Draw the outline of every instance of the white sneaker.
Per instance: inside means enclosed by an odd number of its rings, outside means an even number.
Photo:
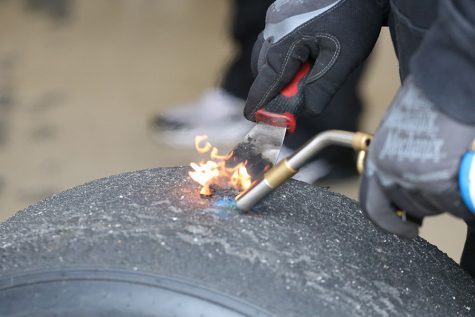
[[[232,146],[241,141],[254,124],[245,119],[242,112],[244,105],[244,100],[235,97],[221,89],[217,88],[206,92],[197,102],[180,107],[162,115],[157,115],[152,122],[153,135],[156,140],[175,147],[194,147],[194,138],[198,135],[208,135],[208,139],[211,144],[218,146]]]
[[[318,159],[310,162],[303,166],[299,171],[299,172],[292,178],[309,184],[313,184],[317,181],[325,177],[329,174],[331,170],[331,166],[326,159]],[[284,145],[281,150],[279,155],[278,160],[279,161],[293,154],[294,151]]]
[[[214,123],[220,120],[225,120],[235,116],[243,117],[242,111],[244,106],[244,100],[233,96],[220,88],[215,88],[205,92],[198,100],[187,104],[177,105],[171,110],[167,112],[157,114],[154,118],[152,124],[154,130],[175,130],[192,129],[196,127]]]

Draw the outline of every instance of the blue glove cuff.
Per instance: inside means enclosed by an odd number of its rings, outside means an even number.
[[[466,152],[462,158],[461,167],[460,165],[459,174],[458,180],[459,182],[459,186],[463,201],[470,211],[475,215],[475,152]]]

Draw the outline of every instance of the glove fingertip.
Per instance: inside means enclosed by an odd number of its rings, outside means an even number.
[[[410,239],[415,238],[418,234],[419,225],[410,221],[405,221],[396,214],[396,210],[384,193],[375,177],[364,176],[362,182],[360,189],[360,199],[362,207],[369,219],[381,229],[386,232],[395,234],[402,238]]]

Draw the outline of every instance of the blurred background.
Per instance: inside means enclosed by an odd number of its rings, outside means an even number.
[[[217,84],[227,63],[233,56],[233,44],[228,33],[232,1],[216,0],[0,0],[0,221],[37,201],[71,187],[99,178],[128,171],[157,167],[187,165],[198,157],[193,150],[171,148],[153,139],[147,125],[153,115],[174,105],[195,99],[205,90]],[[398,69],[388,30],[383,29],[360,88],[364,99],[364,113],[361,123],[362,130],[373,132],[399,85]],[[445,215],[425,220],[421,235],[458,262],[462,249],[466,231],[464,223],[452,217]],[[358,190],[357,177],[343,182],[324,183],[332,189],[356,199]]]

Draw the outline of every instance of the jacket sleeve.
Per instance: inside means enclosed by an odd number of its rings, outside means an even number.
[[[411,61],[410,70],[416,83],[437,106],[442,112],[463,123],[475,125],[475,0],[443,0],[440,5],[438,18],[426,35],[423,42]]]

